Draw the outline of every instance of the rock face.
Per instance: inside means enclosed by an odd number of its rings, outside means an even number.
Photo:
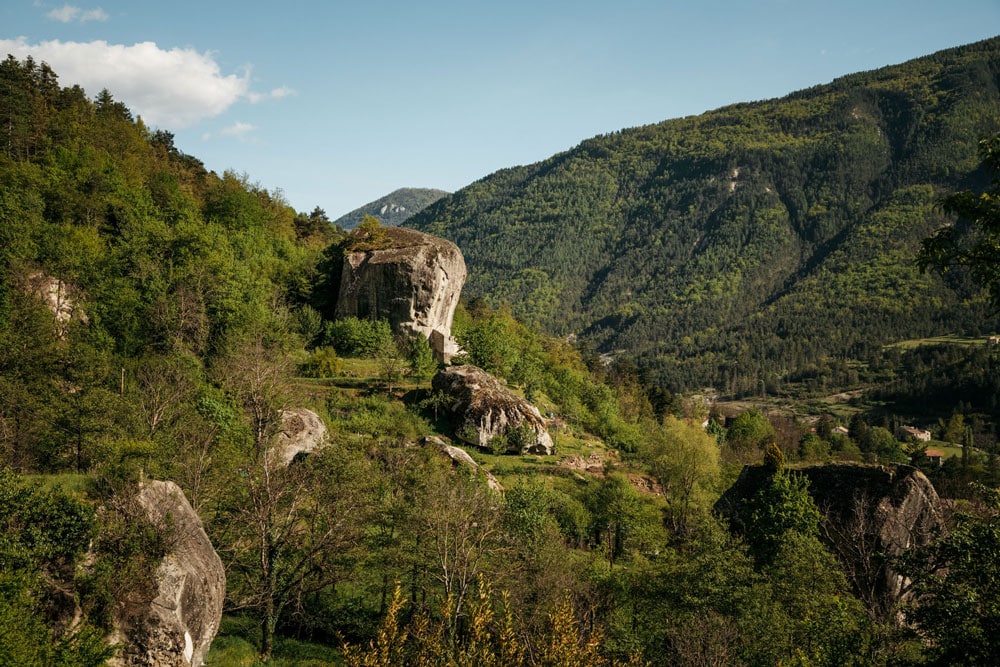
[[[327,435],[326,425],[315,412],[302,408],[294,408],[281,411],[282,423],[281,431],[277,435],[274,451],[277,457],[277,462],[284,466],[289,465],[295,457],[301,453],[306,454],[318,449],[326,443]]]
[[[76,289],[60,279],[40,272],[33,272],[28,277],[28,289],[39,298],[54,315],[60,338],[64,337],[70,322],[75,319],[87,323],[88,319],[85,313],[77,306],[75,297]]]
[[[448,408],[458,419],[459,426],[456,430],[456,435],[471,444],[488,448],[492,439],[497,436],[511,437],[516,432],[521,441],[509,445],[521,453],[552,454],[554,446],[546,425],[537,408],[526,400],[514,394],[495,378],[478,367],[467,365],[450,367],[438,372],[432,382],[433,390],[444,392],[449,398]],[[521,425],[527,425],[527,429],[520,429]]]
[[[914,467],[903,465],[885,467],[837,464],[807,467],[794,471],[808,478],[810,495],[824,517],[821,529],[824,540],[840,560],[857,594],[871,608],[888,618],[900,600],[906,598],[905,581],[889,567],[887,559],[899,554],[909,546],[929,544],[935,532],[943,527],[940,501],[932,484],[923,473]],[[741,532],[741,507],[769,478],[769,471],[761,466],[746,466],[733,486],[725,492],[716,505],[715,511],[729,519],[734,530]]]
[[[428,338],[437,358],[447,363],[459,349],[451,334],[452,320],[467,273],[464,259],[458,247],[449,241],[409,229],[385,227],[384,231],[392,245],[383,249],[349,252],[344,257],[339,285],[336,317],[354,316],[363,319],[387,319],[395,330],[413,331]]]
[[[109,664],[127,666],[147,665],[184,667],[201,665],[219,628],[225,591],[225,577],[223,565],[204,531],[200,520],[177,485],[172,482],[152,481],[143,484],[137,500],[153,524],[161,524],[168,516],[172,531],[169,550],[155,572],[155,586],[144,609],[130,611],[127,621],[118,619],[111,639],[122,645],[120,652]]]

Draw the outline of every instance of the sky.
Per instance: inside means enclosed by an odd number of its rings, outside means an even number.
[[[177,148],[203,161],[213,171],[235,170],[272,192],[279,192],[300,213],[320,207],[333,219],[401,187],[426,187],[454,191],[499,169],[539,161],[596,135],[695,114],[733,103],[774,98],[854,72],[881,67],[1000,34],[1000,0],[532,0],[352,0],[286,0],[282,2],[211,0],[81,0],[70,4],[40,0],[4,0],[0,9],[0,54],[49,62],[63,86],[80,84],[92,99],[105,87],[152,128],[173,132]]]

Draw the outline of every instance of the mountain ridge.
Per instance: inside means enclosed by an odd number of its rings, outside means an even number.
[[[379,219],[382,224],[394,226],[399,226],[412,216],[418,213],[427,206],[450,194],[443,190],[424,188],[399,188],[391,193],[357,208],[335,220],[334,224],[346,230],[353,229],[359,224],[363,216],[370,215]]]
[[[471,272],[466,294],[512,305],[515,314],[557,335],[576,333],[602,352],[625,350],[675,390],[711,385],[745,391],[781,383],[837,360],[867,361],[886,343],[916,334],[974,329],[988,320],[979,298],[962,279],[919,274],[911,263],[919,240],[946,221],[934,203],[942,193],[977,181],[976,140],[1000,127],[1000,39],[990,39],[880,69],[856,73],[776,99],[730,105],[706,113],[596,136],[538,163],[500,170],[435,203],[406,224],[449,238],[463,248]]]

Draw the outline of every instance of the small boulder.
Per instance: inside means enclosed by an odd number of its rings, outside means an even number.
[[[111,641],[121,644],[121,650],[108,664],[124,666],[143,666],[196,667],[201,665],[219,628],[225,594],[225,574],[221,560],[213,548],[199,518],[178,486],[170,481],[151,481],[143,484],[136,499],[153,525],[171,525],[170,547],[154,574],[155,588],[150,591],[146,603],[139,608],[131,608],[126,618],[116,618]]]
[[[516,395],[489,373],[475,366],[466,365],[446,368],[438,372],[432,382],[433,390],[444,392],[449,398],[448,408],[457,418],[456,436],[469,443],[480,447],[489,448],[492,440],[498,436],[507,437],[518,453],[527,453],[548,455],[553,453],[554,446],[545,421],[537,408],[525,399]]]
[[[327,442],[327,428],[321,418],[313,411],[302,408],[294,408],[281,411],[282,426],[280,431],[277,435],[273,451],[279,464],[283,466],[289,465],[297,455],[310,453],[322,447]]]

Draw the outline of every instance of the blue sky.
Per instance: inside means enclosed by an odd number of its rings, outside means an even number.
[[[176,145],[218,172],[232,168],[272,191],[280,189],[291,205],[305,213],[320,205],[332,219],[399,187],[434,187],[453,191],[498,169],[541,160],[597,134],[702,112],[736,102],[773,98],[856,71],[872,69],[1000,34],[1000,0],[824,0],[686,0],[546,1],[329,0],[269,2],[114,0],[60,2],[5,0],[0,8],[0,56],[30,54],[53,65],[63,85],[82,84],[92,98],[104,87],[152,126],[173,131]]]

